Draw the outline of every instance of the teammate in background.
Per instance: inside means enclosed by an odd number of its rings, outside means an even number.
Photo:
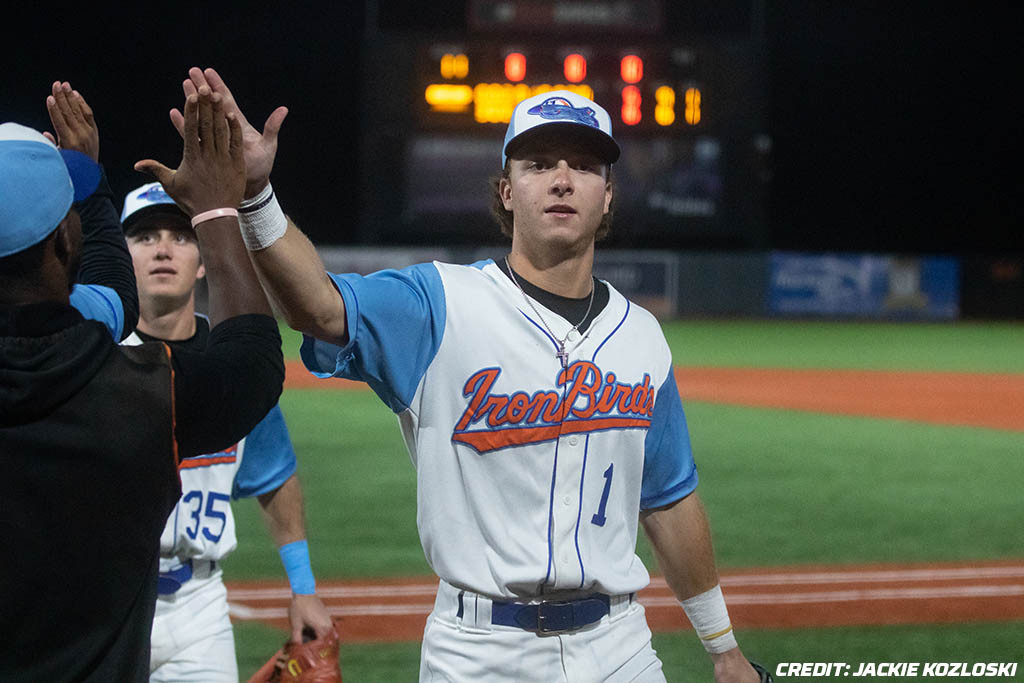
[[[198,683],[238,680],[237,662],[227,600],[220,562],[238,546],[230,499],[256,496],[285,567],[294,594],[289,610],[293,641],[302,642],[303,627],[310,627],[320,638],[332,629],[332,620],[316,594],[306,541],[301,487],[295,473],[296,459],[280,407],[276,405],[248,436],[221,452],[182,459],[179,469],[183,495],[168,519],[161,538],[158,594],[151,641],[150,681],[194,681]],[[161,340],[176,350],[202,352],[210,335],[208,318],[195,312],[195,288],[204,274],[195,233],[188,218],[156,181],[136,189],[126,197],[121,219],[136,273],[140,314],[136,331],[123,342],[126,346]]]
[[[0,658],[0,681],[147,681],[149,638],[156,597],[160,532],[180,495],[177,459],[224,448],[247,434],[277,401],[284,375],[278,330],[240,239],[233,209],[243,197],[241,131],[237,118],[226,117],[219,97],[204,89],[186,100],[184,119],[185,155],[177,171],[162,173],[174,185],[177,200],[201,225],[200,245],[210,285],[211,335],[203,354],[179,353],[160,343],[118,348],[110,324],[86,319],[71,305],[72,285],[84,252],[80,217],[72,202],[87,197],[101,174],[90,159],[64,153],[38,131],[13,123],[0,124],[0,457],[5,473],[0,484],[5,513],[0,516],[0,536],[10,550],[0,564],[0,625],[6,656]],[[96,302],[118,307],[113,296],[93,286]],[[55,122],[58,141],[67,144],[59,124]],[[76,96],[77,116],[86,114]]]
[[[311,242],[284,216],[268,183],[285,108],[273,111],[261,135],[242,118],[230,92],[216,71],[193,68],[183,85],[187,94],[205,86],[224,96],[226,109],[238,113],[245,129],[246,199],[239,208],[243,236],[262,283],[292,326],[305,334],[302,359],[314,374],[364,380],[397,415],[418,474],[418,527],[426,558],[441,580],[421,649],[420,681],[665,681],[642,607],[634,598],[650,577],[634,550],[638,520],[644,527],[666,578],[711,655],[717,683],[758,681],[759,675],[738,649],[719,584],[707,518],[696,491],[697,476],[667,344],[655,318],[592,275],[594,246],[612,202],[611,165],[619,156],[607,113],[594,102],[565,91],[531,97],[517,105],[505,137],[497,198],[511,220],[512,252],[504,259],[460,266],[435,262],[364,276],[327,274]],[[181,130],[181,114],[174,111],[171,118]]]

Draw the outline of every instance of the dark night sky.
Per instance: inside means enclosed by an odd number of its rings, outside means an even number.
[[[947,3],[850,3],[785,2],[771,14],[773,97],[770,124],[775,143],[776,184],[772,204],[774,242],[779,246],[829,245],[818,233],[835,230],[835,245],[847,249],[922,249],[954,252],[1024,250],[1019,218],[1022,111],[1015,93],[1022,69],[1018,30],[1023,26],[1021,9],[999,9],[998,3],[961,3],[954,9]]]
[[[769,209],[771,246],[779,248],[966,253],[1024,251],[1018,227],[1022,119],[1013,95],[1022,74],[1018,34],[1024,10],[988,4],[951,10],[933,2],[875,3],[792,1],[774,3],[767,11],[768,130],[773,140],[773,183]],[[132,161],[150,155],[173,162],[180,149],[165,112],[180,103],[180,81],[191,64],[216,65],[241,97],[244,110],[261,123],[277,103],[291,106],[274,182],[316,238],[315,224],[354,215],[358,210],[354,176],[357,172],[359,43],[365,21],[361,3],[325,3],[316,11],[296,2],[281,6],[248,4],[143,5],[130,12],[66,16],[49,9],[26,10],[17,27],[5,22],[5,53],[0,118],[48,128],[43,101],[53,78],[69,79],[95,107],[102,132],[101,153],[116,191],[122,193],[147,180],[130,169]],[[745,18],[747,3],[669,3],[669,21],[704,21],[707,28],[728,27]],[[382,2],[381,21],[452,29],[463,22],[461,10],[435,13],[419,2]],[[354,238],[343,229],[332,233],[333,241],[346,243]]]

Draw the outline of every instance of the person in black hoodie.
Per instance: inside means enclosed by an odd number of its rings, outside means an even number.
[[[0,535],[9,551],[0,565],[0,681],[146,681],[149,673],[149,639],[157,586],[159,538],[167,516],[179,498],[178,458],[222,449],[248,433],[277,401],[285,374],[277,327],[241,242],[234,210],[242,198],[244,183],[241,129],[236,118],[224,113],[219,96],[205,89],[186,98],[183,160],[176,172],[151,161],[139,162],[138,170],[154,170],[197,226],[210,289],[211,332],[208,347],[201,354],[175,350],[160,342],[120,348],[115,342],[134,326],[135,293],[93,282],[85,297],[93,297],[92,312],[121,305],[121,330],[116,315],[82,315],[90,305],[72,305],[74,284],[86,247],[74,201],[84,199],[103,175],[86,155],[60,149],[37,131],[14,123],[0,124],[0,460],[6,473],[0,484]],[[64,100],[83,118],[85,110],[74,92]],[[108,248],[124,251],[124,239]],[[116,274],[116,258],[104,265]],[[133,280],[130,258],[125,273]],[[55,119],[58,142],[64,143]]]

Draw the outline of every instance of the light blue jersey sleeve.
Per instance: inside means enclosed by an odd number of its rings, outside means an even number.
[[[232,498],[254,497],[278,488],[296,471],[296,458],[282,411],[276,404],[246,438],[242,458],[242,462],[235,476],[232,493]]]
[[[686,421],[674,375],[671,370],[659,390],[655,402],[651,424],[645,439],[645,456],[640,509],[652,509],[673,503],[694,491],[698,482],[697,470],[692,454]]]
[[[70,295],[70,304],[81,313],[84,318],[91,320],[95,320],[104,324],[110,332],[113,339],[117,341],[121,340],[124,324],[124,313],[121,298],[112,288],[100,285],[88,284],[75,284]]]
[[[339,275],[328,273],[344,300],[349,341],[342,347],[304,336],[300,353],[305,366],[318,377],[339,377],[366,382],[395,413],[401,412],[409,406],[419,383],[436,354],[441,342],[445,325],[445,294],[437,267],[430,263],[416,265],[400,270],[385,270],[365,276],[354,274]]]

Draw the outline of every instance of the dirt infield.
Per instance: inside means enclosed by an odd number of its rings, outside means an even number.
[[[1024,374],[839,370],[759,369],[676,367],[676,377],[683,399],[837,414],[899,419],[1020,431],[1024,431],[1024,410],[1021,406],[1021,398],[1024,394]]]
[[[734,625],[741,628],[761,628],[930,623],[1015,620],[1024,618],[1024,560],[963,565],[939,564],[802,567],[740,570],[722,573],[722,584]],[[318,592],[333,616],[339,617],[344,639],[349,642],[412,641],[421,639],[425,620],[433,606],[437,580],[431,576],[394,580],[318,583]],[[256,620],[284,629],[287,625],[287,608],[291,593],[285,583],[228,583],[228,599],[234,620]],[[653,631],[689,629],[689,623],[661,577],[654,577],[650,586],[638,595]]]

